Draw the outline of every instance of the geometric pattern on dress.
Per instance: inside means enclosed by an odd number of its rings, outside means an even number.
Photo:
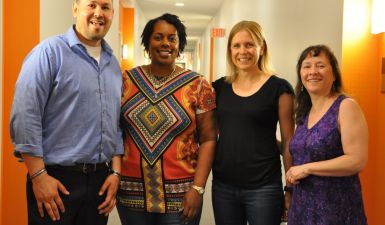
[[[143,184],[142,179],[133,178],[129,177],[122,176],[120,182],[120,186],[118,190],[119,194],[117,195],[117,199],[119,203],[134,210],[143,211],[144,209],[145,203],[144,198],[145,200]]]
[[[147,192],[143,189],[147,188],[148,183],[144,184],[145,175],[143,179],[138,178],[128,177],[122,176],[120,183],[119,194],[117,197],[117,199],[121,204],[134,210],[151,212],[152,208],[148,208],[149,201],[144,199]],[[193,176],[192,178],[169,180],[163,180],[162,182],[164,186],[163,193],[165,204],[165,209],[166,213],[174,213],[179,212],[182,206],[185,193],[189,191],[191,186],[193,183]],[[143,170],[143,175],[145,172]],[[148,167],[148,163],[146,166]],[[158,161],[161,162],[161,160]]]
[[[153,82],[153,79],[148,78],[150,75],[145,72],[142,67],[138,67],[131,70],[128,74],[133,82],[135,82],[137,86],[146,97],[153,103],[155,103],[161,100],[181,87],[185,84],[196,78],[200,76],[199,74],[190,70],[184,70],[180,72],[177,76],[173,76],[168,80],[166,80],[164,84],[157,88],[154,87],[160,86]]]
[[[162,160],[157,161],[157,163],[151,166],[144,160],[142,160],[143,176],[145,185],[146,199],[146,207],[148,212],[165,213],[166,208],[164,192],[163,188],[162,175]]]
[[[178,212],[182,208],[183,202],[183,198],[185,194],[186,193],[190,190],[193,183],[193,178],[187,178],[185,179],[167,180],[163,183],[165,183],[166,197],[166,207],[169,213],[170,212]]]
[[[144,137],[152,148],[154,145],[164,133],[166,131],[171,127],[177,122],[177,118],[173,114],[171,110],[166,106],[164,102],[160,102],[156,105],[152,105],[149,101],[145,100],[137,105],[132,111],[128,113],[128,116],[135,125],[137,127],[138,127]]]
[[[183,193],[188,192],[191,188],[192,182],[185,182],[183,183],[173,183],[165,184],[166,193],[170,193],[174,194],[179,193]]]
[[[122,108],[122,112],[125,112],[124,116],[128,124],[127,128],[131,136],[147,163],[151,166],[160,158],[167,149],[167,148],[173,141],[175,137],[189,127],[191,120],[183,108],[173,96],[169,95],[161,101],[154,104],[148,101],[149,100],[140,92],[127,101],[127,102]]]
[[[141,182],[139,182],[127,180],[122,179],[120,182],[120,189],[122,190],[126,190],[138,192],[142,192],[144,190],[143,183]]]

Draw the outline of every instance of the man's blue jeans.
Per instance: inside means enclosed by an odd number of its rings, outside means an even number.
[[[281,221],[281,216],[283,211],[284,201],[282,186],[281,181],[277,182],[253,189],[247,189],[225,184],[214,179],[212,190],[212,199],[215,221],[217,225],[246,225],[248,221],[250,225],[279,225]]]

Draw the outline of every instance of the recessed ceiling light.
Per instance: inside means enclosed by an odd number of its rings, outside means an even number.
[[[182,2],[178,2],[174,4],[176,5],[174,6],[183,7],[184,5],[184,3]]]

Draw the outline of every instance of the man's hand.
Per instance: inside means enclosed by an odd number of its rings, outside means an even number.
[[[48,214],[53,221],[59,220],[60,216],[59,209],[63,213],[65,212],[65,208],[61,198],[58,191],[66,195],[70,194],[62,183],[58,180],[52,177],[46,173],[32,179],[32,186],[33,190],[37,203],[39,213],[41,217],[44,217],[44,210],[43,206],[44,206]]]
[[[106,199],[105,199],[103,203],[98,206],[99,214],[103,214],[106,216],[112,211],[116,203],[116,195],[119,185],[119,177],[113,174],[112,174],[107,177],[99,192],[100,197],[101,196],[107,191]]]

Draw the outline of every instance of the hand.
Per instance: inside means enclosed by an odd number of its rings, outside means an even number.
[[[119,177],[113,174],[110,174],[106,179],[99,192],[99,196],[102,196],[107,190],[107,194],[105,199],[103,203],[98,206],[99,214],[103,214],[106,216],[112,211],[115,206],[116,202],[116,195],[119,185]]]
[[[61,198],[59,194],[59,191],[66,195],[69,195],[69,193],[65,187],[61,182],[45,173],[37,177],[32,180],[32,186],[33,190],[37,203],[39,215],[44,218],[44,213],[43,204],[51,220],[55,221],[60,219],[60,215],[59,210],[63,213],[65,212],[65,208]]]
[[[301,179],[305,178],[310,175],[308,172],[308,170],[306,164],[302,164],[304,165],[297,166],[293,166],[287,171],[286,175],[286,179],[287,183],[292,184],[298,184]]]
[[[192,188],[185,194],[183,202],[183,211],[182,216],[185,221],[188,221],[193,219],[199,211],[202,206],[203,198],[203,196],[199,194],[198,193],[197,191]]]
[[[292,195],[290,192],[285,192],[284,200],[285,200],[284,204],[284,208],[281,219],[282,222],[287,222],[288,220],[288,211],[291,203],[291,199]]]

